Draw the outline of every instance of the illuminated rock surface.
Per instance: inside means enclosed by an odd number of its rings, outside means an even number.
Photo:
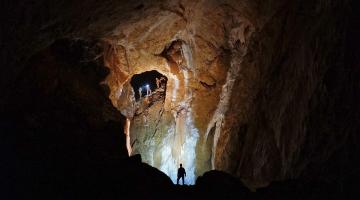
[[[329,146],[337,146],[331,138],[354,133],[355,127],[348,130],[326,132],[332,136],[321,139],[321,126],[332,127],[331,123],[322,116],[323,120],[318,120],[314,110],[327,101],[322,88],[327,88],[324,77],[335,72],[331,68],[331,63],[337,63],[336,59],[340,59],[340,50],[324,51],[340,45],[343,32],[342,20],[336,15],[327,15],[331,11],[343,6],[339,3],[319,4],[317,9],[307,9],[296,3],[284,3],[275,0],[270,4],[245,1],[239,3],[229,1],[216,3],[184,2],[144,8],[142,18],[119,24],[104,41],[114,50],[106,54],[105,63],[113,72],[125,74],[123,79],[121,75],[110,75],[107,79],[111,88],[111,98],[113,102],[119,102],[115,95],[122,89],[121,82],[130,78],[134,74],[156,69],[169,79],[161,117],[157,114],[160,108],[150,108],[149,124],[152,128],[150,132],[145,130],[148,126],[144,121],[132,124],[131,134],[142,135],[154,135],[154,126],[162,126],[156,132],[156,138],[146,140],[148,150],[143,157],[146,162],[161,169],[174,179],[175,174],[170,171],[183,160],[180,155],[181,148],[186,148],[191,151],[184,154],[192,156],[192,150],[195,146],[195,162],[183,164],[190,168],[195,167],[195,177],[210,169],[221,169],[240,177],[250,186],[256,187],[268,184],[271,180],[279,180],[299,176],[313,162],[320,163],[328,159],[328,150],[314,150],[326,140]],[[317,152],[316,160],[303,156],[303,152]],[[283,9],[284,7],[306,13],[307,18]],[[189,147],[183,146],[187,133],[193,140]],[[319,137],[308,144],[309,134]],[[314,19],[310,15],[320,15],[325,17]],[[161,167],[164,159],[169,166]],[[354,111],[347,112],[354,117]],[[165,144],[171,147],[165,147],[160,144]],[[313,20],[318,22],[313,26]],[[318,173],[311,170],[308,173]]]
[[[21,174],[35,188],[48,180],[66,200],[67,183],[80,172],[83,179],[89,173],[95,180],[108,181],[104,191],[114,183],[126,188],[127,173],[137,176],[130,166],[151,171],[146,187],[151,190],[151,181],[161,177],[162,187],[171,183],[161,172],[145,164],[128,164],[128,154],[142,153],[142,161],[166,173],[174,183],[178,164],[183,163],[188,173],[188,183],[195,183],[197,177],[212,169],[224,171],[238,178],[250,189],[264,187],[275,181],[297,180],[281,183],[275,183],[263,192],[269,195],[278,187],[302,188],[307,191],[306,183],[326,183],[330,190],[342,192],[343,188],[359,176],[359,101],[359,38],[357,7],[353,0],[339,1],[232,0],[216,1],[123,1],[119,0],[95,1],[38,1],[9,1],[4,3],[2,36],[0,86],[1,92],[2,130],[12,136],[16,133],[17,153]],[[147,104],[143,98],[137,101],[130,80],[134,75],[154,70],[167,77],[166,93],[153,93]],[[132,179],[131,189],[141,192],[141,176]],[[115,170],[112,164],[125,172],[114,173],[114,181],[110,177]],[[4,137],[4,144],[13,137]],[[106,167],[97,170],[102,163]]]

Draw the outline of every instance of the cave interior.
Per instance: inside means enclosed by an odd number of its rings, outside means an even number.
[[[185,199],[357,199],[360,176],[360,65],[360,12],[356,0],[299,1],[271,0],[223,0],[203,1],[181,0],[159,1],[142,0],[137,3],[123,0],[90,1],[44,1],[16,1],[4,1],[1,34],[1,43],[0,104],[1,114],[0,125],[3,157],[2,172],[16,170],[15,174],[5,172],[4,197],[19,199],[162,199],[166,198]],[[177,169],[182,163],[186,171],[185,185],[176,185]]]

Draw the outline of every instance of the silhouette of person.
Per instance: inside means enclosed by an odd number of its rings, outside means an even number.
[[[185,170],[182,166],[182,164],[180,164],[180,168],[178,169],[177,178],[177,184],[179,184],[179,179],[182,178],[182,185],[184,185],[184,176],[186,176],[186,174]]]

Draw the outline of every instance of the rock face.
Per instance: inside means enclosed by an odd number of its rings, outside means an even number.
[[[358,164],[353,153],[360,152],[345,144],[350,144],[350,140],[358,140],[356,133],[359,126],[348,124],[345,119],[358,120],[357,114],[350,107],[358,111],[359,107],[349,99],[357,99],[354,92],[351,96],[344,95],[343,91],[355,89],[357,82],[353,72],[358,73],[358,69],[349,73],[342,48],[349,48],[349,44],[343,38],[343,34],[350,34],[344,32],[343,19],[329,13],[345,5],[333,2],[326,4],[312,4],[317,9],[305,9],[303,4],[294,3],[287,6],[307,16],[302,16],[289,11],[281,11],[273,16],[253,37],[247,48],[247,52],[239,66],[238,78],[234,81],[234,92],[230,96],[229,110],[237,112],[227,112],[217,144],[214,167],[234,173],[254,183],[264,183],[268,180],[281,180],[285,178],[304,176],[315,178],[324,177],[328,180],[343,173],[336,170],[339,164],[349,169]],[[352,152],[347,158],[336,157],[340,154],[346,155],[345,151]],[[344,76],[348,77],[347,81],[334,85],[334,82],[344,80]],[[327,30],[334,30],[330,34]]]
[[[155,91],[152,95],[141,99],[136,103],[135,115],[131,123],[130,133],[131,133],[132,154],[141,154],[144,158],[146,163],[148,163],[159,168],[161,159],[155,159],[160,157],[160,151],[155,149],[160,147],[162,141],[161,138],[164,138],[167,132],[165,130],[172,124],[165,124],[163,119],[164,111],[164,100],[165,94],[159,91]]]
[[[195,177],[210,169],[220,169],[241,177],[251,186],[257,187],[266,184],[270,181],[296,177],[303,173],[317,173],[309,169],[313,162],[324,163],[331,155],[328,148],[337,148],[334,138],[355,133],[358,127],[342,125],[347,130],[329,131],[332,123],[342,123],[340,118],[316,114],[316,110],[328,102],[328,87],[325,77],[330,76],[336,79],[344,79],[334,74],[347,74],[346,66],[341,48],[345,48],[346,41],[342,40],[345,29],[340,14],[336,15],[329,14],[340,8],[346,13],[345,4],[332,2],[324,3],[284,3],[277,1],[271,5],[262,3],[256,9],[255,4],[245,1],[241,3],[229,2],[223,3],[213,2],[209,4],[182,2],[169,8],[165,4],[155,16],[148,9],[150,17],[135,22],[136,29],[128,24],[121,24],[113,31],[110,41],[120,53],[109,53],[123,61],[118,64],[109,64],[110,69],[127,73],[129,78],[134,73],[156,69],[169,78],[164,107],[155,104],[148,121],[132,123],[131,134],[140,135],[149,135],[145,129],[147,123],[154,128],[160,124],[166,129],[157,129],[157,139],[147,141],[143,147],[148,149],[145,159],[148,163],[163,170],[169,175],[174,177],[175,164],[166,167],[160,162],[174,163],[185,162],[185,167],[194,168]],[[339,92],[344,88],[354,88],[356,79],[352,78],[335,90]],[[193,162],[185,159],[175,151],[188,148],[184,154],[189,155],[194,153]],[[326,138],[328,147],[321,151],[315,150]],[[348,109],[344,114],[353,119],[357,119],[355,112]],[[169,147],[164,148],[162,144],[171,144],[171,153],[164,157]],[[308,153],[317,151],[318,156],[308,158]],[[108,79],[110,83],[114,79],[118,80],[120,76],[113,76]],[[185,144],[191,138],[195,144]],[[118,89],[113,89],[111,93],[115,94]],[[329,104],[325,109],[332,109]],[[151,24],[153,18],[158,20]],[[354,95],[345,99],[353,99]],[[206,17],[211,15],[211,21]],[[171,142],[166,137],[172,137]]]
[[[228,174],[220,171],[213,170],[206,172],[203,176],[199,176],[196,182],[196,189],[198,189],[200,194],[197,198],[204,197],[211,198],[234,199],[247,199],[250,197],[250,193],[249,189],[244,186],[239,180]]]
[[[224,87],[225,81],[232,82],[237,71],[227,73],[230,68],[231,54],[230,50],[232,43],[240,39],[243,44],[255,29],[249,20],[239,15],[233,5],[225,5],[215,10],[217,17],[210,23],[204,16],[213,12],[214,8],[221,4],[207,5],[187,2],[173,5],[174,12],[160,7],[160,15],[153,16],[152,9],[157,10],[159,8],[149,8],[145,13],[150,16],[138,22],[137,29],[127,24],[119,24],[110,37],[105,37],[105,63],[113,73],[107,78],[112,92],[110,97],[115,105],[119,104],[119,97],[124,84],[135,74],[156,69],[168,78],[164,109],[162,117],[155,116],[160,119],[159,124],[164,124],[165,129],[160,130],[163,136],[154,141],[148,143],[149,152],[158,151],[154,154],[161,155],[159,159],[155,155],[143,156],[145,160],[163,170],[174,179],[176,178],[176,169],[179,163],[183,163],[189,173],[190,182],[194,183],[195,177],[214,167],[212,152],[216,150],[216,145],[207,137],[214,124],[218,122],[224,115],[228,106],[228,100],[232,85]],[[147,134],[145,129],[131,128],[130,134],[141,135]],[[131,123],[131,127],[138,126],[145,126],[145,123]],[[150,126],[157,127],[158,120],[154,119]],[[228,22],[227,17],[234,17],[234,22]],[[160,19],[157,23],[152,22],[153,18]],[[132,119],[133,114],[128,114],[128,118]],[[243,5],[234,5],[240,9]],[[218,106],[219,101],[225,102]],[[215,27],[214,31],[208,30]],[[223,89],[227,91],[221,94]],[[135,133],[131,130],[140,131]],[[160,166],[154,163],[159,162]],[[164,144],[159,146],[154,144]]]
[[[244,180],[249,187],[258,187],[266,185],[272,181],[299,178],[331,181],[358,175],[359,140],[359,59],[357,54],[359,50],[355,1],[320,1],[250,0],[196,1],[188,0],[130,2],[117,0],[99,1],[61,1],[47,2],[40,0],[35,4],[24,2],[6,2],[7,17],[2,24],[4,46],[1,50],[2,69],[0,87],[3,93],[0,104],[5,116],[11,113],[11,119],[3,118],[7,131],[19,124],[26,124],[21,128],[21,141],[32,137],[32,132],[26,133],[29,128],[39,130],[41,140],[48,141],[47,134],[54,126],[47,126],[50,112],[59,122],[56,126],[59,138],[68,141],[62,132],[78,132],[79,136],[89,131],[96,136],[81,147],[81,152],[91,151],[97,159],[126,156],[124,129],[128,137],[127,152],[141,153],[144,161],[162,170],[174,180],[178,164],[183,163],[189,175],[188,180],[194,183],[196,177],[211,169],[223,170]],[[74,63],[51,67],[54,59],[44,49],[61,37],[96,42],[99,49],[91,58],[97,58],[97,66],[78,68],[82,63]],[[165,94],[160,94],[161,98],[150,100],[151,105],[141,104],[144,108],[138,108],[130,82],[131,76],[155,69],[168,78]],[[105,75],[103,64],[110,70],[104,82],[110,90],[105,94],[99,85]],[[32,67],[31,63],[35,55],[45,58],[41,67]],[[111,132],[116,138],[104,136],[101,132]],[[71,143],[71,147],[83,143],[80,139]],[[60,108],[69,107],[64,115]],[[120,143],[110,145],[112,139]]]

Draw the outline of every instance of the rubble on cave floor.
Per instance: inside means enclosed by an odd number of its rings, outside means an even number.
[[[135,102],[135,116],[137,116],[143,113],[144,112],[155,103],[158,102],[164,102],[166,92],[164,88],[159,88],[150,94],[150,95],[139,98],[139,100]]]

